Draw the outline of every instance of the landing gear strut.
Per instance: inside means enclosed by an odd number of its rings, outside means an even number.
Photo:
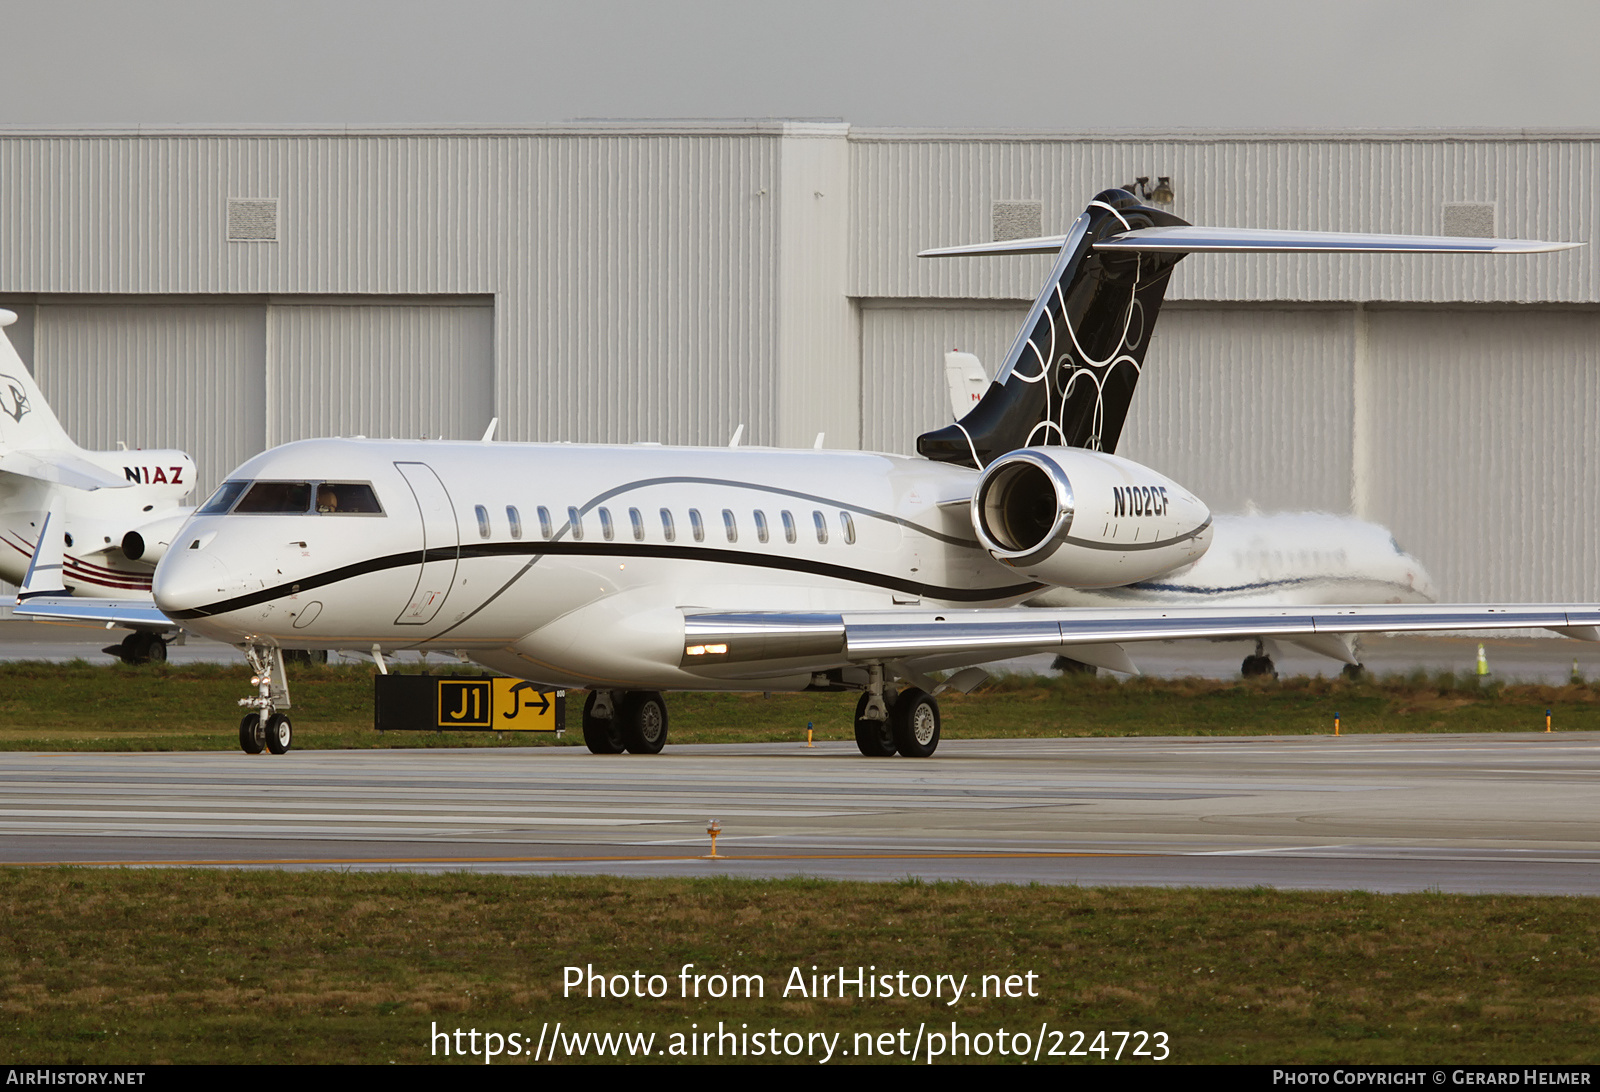
[[[668,715],[665,699],[658,691],[590,691],[583,710],[582,727],[585,744],[594,754],[617,754],[626,751],[633,754],[657,754],[663,749],[668,735]]]
[[[161,663],[167,660],[167,644],[158,634],[144,631],[135,631],[127,636],[118,644],[106,647],[102,652],[120,658],[125,664],[136,665],[154,662]]]
[[[292,725],[289,717],[277,710],[290,706],[283,653],[280,648],[260,645],[252,642],[245,645],[244,651],[253,671],[252,684],[258,687],[258,695],[238,700],[248,710],[240,722],[239,737],[241,749],[248,754],[258,754],[265,749],[276,755],[285,753],[292,747]]]

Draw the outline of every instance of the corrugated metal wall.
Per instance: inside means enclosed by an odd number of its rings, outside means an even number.
[[[944,353],[953,350],[977,353],[992,378],[1027,314],[1027,305],[1007,302],[984,304],[976,301],[963,308],[950,303],[908,306],[908,301],[866,301],[862,308],[862,448],[899,454],[913,451],[918,434],[948,424],[951,418],[944,368]]]
[[[1162,310],[1118,452],[1179,480],[1219,512],[1239,511],[1253,505],[1265,511],[1290,510],[1348,511],[1350,506],[1353,412],[1351,399],[1352,323],[1350,308],[1295,309],[1210,305],[1168,306]]]
[[[147,302],[116,305],[45,301],[35,310],[34,369],[38,384],[70,436],[88,450],[112,450],[120,441],[131,447],[183,449],[197,460],[196,499],[204,497],[224,473],[265,448],[265,309],[262,305]]]
[[[916,259],[922,248],[990,239],[990,208],[993,201],[1041,201],[1045,234],[1064,232],[1094,193],[1142,176],[1170,175],[1176,196],[1170,210],[1192,223],[1265,228],[1421,233],[1441,232],[1445,202],[1493,202],[1501,236],[1588,240],[1600,218],[1600,141],[1592,134],[1564,138],[1525,133],[1452,136],[1447,134],[1177,136],[1156,138],[928,133],[854,130],[856,163],[857,258],[850,291],[861,297],[964,298],[1031,298],[1049,266],[1048,258]],[[1186,259],[1174,276],[1171,299],[1242,301],[1319,300],[1594,302],[1600,299],[1599,250],[1590,249],[1512,259],[1477,256],[1199,256]]]
[[[479,294],[496,296],[496,406],[506,439],[721,441],[741,421],[751,442],[775,442],[778,428],[776,326],[779,179],[784,123],[656,132],[583,130],[511,134],[383,133],[0,135],[0,292],[95,294]],[[228,242],[227,200],[277,198],[279,242]]]
[[[183,446],[197,456],[207,486],[266,443],[319,432],[475,435],[497,413],[504,439],[723,443],[742,422],[747,443],[804,442],[824,428],[830,444],[907,451],[918,433],[947,419],[941,356],[950,347],[975,350],[993,370],[1049,266],[1049,258],[916,260],[917,249],[990,238],[993,201],[1039,201],[1046,231],[1064,230],[1094,192],[1140,175],[1173,177],[1176,214],[1202,224],[1411,232],[1441,231],[1446,202],[1492,203],[1499,234],[1590,240],[1600,219],[1600,133],[1089,135],[861,131],[841,125],[760,122],[669,126],[591,125],[520,131],[0,132],[0,292],[34,310],[15,328],[64,422],[84,444]],[[1593,441],[1600,247],[1538,257],[1194,256],[1179,266],[1121,450],[1198,489],[1216,507],[1358,509],[1390,523],[1434,570],[1448,597],[1595,598]],[[276,199],[278,242],[228,242],[229,198]],[[1504,310],[1545,302],[1576,311]]]
[[[1454,310],[1433,312],[1369,309],[1374,458],[1373,516],[1391,527],[1404,545],[1429,565],[1445,594],[1459,601],[1600,600],[1600,377],[1600,316],[1592,311],[1506,310]]]
[[[268,354],[266,431],[268,447],[298,439],[338,435],[462,439],[478,439],[493,416],[493,308],[487,305],[426,306],[412,305],[363,306],[274,302],[267,315]]]

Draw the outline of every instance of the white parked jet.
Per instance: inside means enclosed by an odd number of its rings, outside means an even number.
[[[919,438],[920,457],[814,450],[328,440],[293,442],[246,461],[184,527],[156,571],[155,603],[185,627],[243,647],[260,669],[260,692],[240,727],[244,749],[287,750],[293,733],[279,707],[282,647],[458,650],[484,666],[545,685],[589,688],[582,729],[591,751],[656,753],[667,739],[666,689],[815,690],[857,692],[856,739],[864,755],[932,755],[942,732],[931,672],[1016,655],[1149,640],[1534,627],[1600,640],[1600,606],[1209,607],[1050,609],[1017,606],[1047,587],[1106,588],[1157,578],[1201,557],[1213,534],[1208,507],[1171,478],[1109,453],[1120,431],[1167,280],[1184,253],[1209,250],[1544,251],[1575,244],[1195,229],[1123,191],[1102,192],[1062,238],[985,245],[956,252],[1060,251],[1056,266],[994,385],[960,422]],[[967,688],[983,675],[966,669],[944,685]]]
[[[1234,607],[1435,602],[1437,597],[1432,581],[1419,560],[1401,550],[1390,531],[1374,523],[1323,512],[1293,512],[1268,515],[1253,513],[1213,516],[1211,545],[1202,557],[1183,569],[1122,587],[1101,589],[1049,588],[1027,602],[1040,607],[1156,607],[1226,605]],[[980,359],[970,352],[953,351],[945,353],[945,377],[954,419],[960,420],[982,397],[990,381]],[[1344,663],[1347,676],[1358,677],[1362,668],[1353,642],[1343,636],[1327,634],[1290,639],[1290,643]],[[1097,666],[1128,673],[1136,669],[1132,659],[1119,647],[1099,655],[1091,648],[1055,658],[1058,669],[1091,671]],[[1274,675],[1277,651],[1270,639],[1260,637],[1240,668],[1245,676]]]
[[[1419,560],[1401,549],[1388,529],[1373,523],[1327,513],[1295,512],[1272,514],[1214,515],[1212,542],[1205,555],[1187,568],[1119,588],[1093,589],[1050,588],[1029,601],[1032,606],[1098,608],[1210,606],[1223,605],[1233,608],[1351,604],[1414,604],[1435,602],[1437,595],[1431,578]],[[1332,633],[1283,638],[1289,643],[1344,663],[1347,676],[1357,677],[1362,669],[1353,641]],[[1245,676],[1275,675],[1274,658],[1279,654],[1271,638],[1255,637],[1255,651],[1240,666]],[[1065,668],[1100,666],[1126,671],[1134,665],[1124,653],[1092,664],[1081,652],[1056,665]]]
[[[179,629],[155,609],[150,590],[156,562],[194,508],[181,503],[193,489],[195,470],[191,457],[178,450],[85,451],[69,439],[6,334],[0,329],[0,579],[22,585],[33,567],[33,584],[24,587],[22,599],[43,586],[48,592],[83,597],[74,604],[83,620],[109,623],[134,630],[112,651],[131,663],[165,658],[165,636]],[[44,566],[33,566],[48,521],[56,538],[46,543]],[[17,314],[0,309],[0,328],[16,322]]]

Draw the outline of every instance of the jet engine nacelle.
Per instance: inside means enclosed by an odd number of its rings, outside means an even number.
[[[972,520],[980,543],[997,560],[1038,581],[1062,587],[1094,588],[1122,586],[1164,574],[1201,558],[1210,543],[1210,512],[1206,505],[1177,483],[1139,464],[1110,454],[1069,447],[1037,447],[1015,450],[995,460],[986,469],[971,502]]]
[[[185,511],[150,522],[125,533],[120,542],[122,552],[129,560],[140,561],[153,565],[157,564],[164,555],[180,529],[187,520],[190,513]]]

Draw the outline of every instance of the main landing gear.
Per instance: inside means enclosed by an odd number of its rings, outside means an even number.
[[[102,652],[120,658],[125,664],[136,665],[148,663],[161,663],[167,661],[167,643],[159,634],[145,631],[136,631],[126,636],[120,643],[104,648]]]
[[[855,735],[858,748],[866,757],[890,757],[898,753],[907,757],[930,757],[937,749],[941,732],[941,719],[937,699],[923,689],[914,686],[894,694],[884,688],[881,666],[871,668],[871,683],[858,702],[855,717]]]
[[[239,740],[241,748],[246,754],[260,754],[264,749],[275,755],[285,754],[292,747],[292,725],[289,717],[277,710],[289,707],[290,703],[282,649],[251,643],[244,645],[244,651],[253,671],[252,684],[258,687],[257,696],[239,699],[239,704],[248,708],[239,725]]]
[[[1278,676],[1273,660],[1267,653],[1264,642],[1257,639],[1255,654],[1245,657],[1241,666],[1241,674],[1246,678],[1268,677],[1275,680]]]
[[[594,754],[657,754],[663,749],[668,735],[668,714],[665,700],[659,692],[594,690],[590,692],[583,709],[582,728],[585,745]]]

